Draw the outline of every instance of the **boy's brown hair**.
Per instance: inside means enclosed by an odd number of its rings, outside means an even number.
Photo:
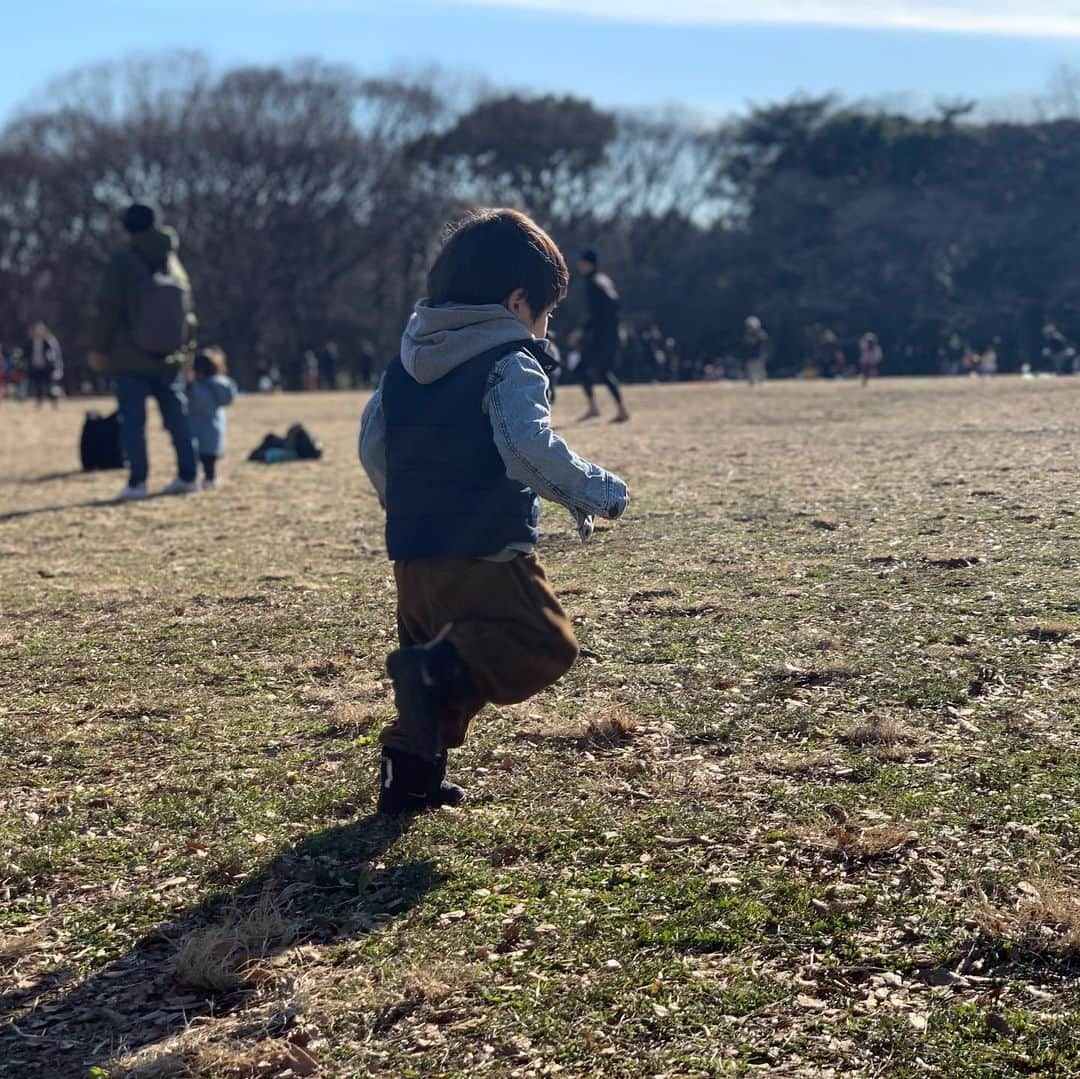
[[[508,208],[486,208],[473,211],[447,228],[442,249],[428,274],[428,299],[433,304],[454,303],[472,305],[502,304],[517,289],[524,289],[527,304],[536,316],[566,297],[570,273],[563,256],[552,238],[525,214]]]

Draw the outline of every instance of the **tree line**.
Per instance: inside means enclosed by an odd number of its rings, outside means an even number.
[[[653,112],[608,110],[575,96],[503,94],[436,72],[374,77],[318,61],[217,71],[202,57],[184,53],[80,71],[54,85],[0,129],[0,342],[16,343],[31,322],[43,319],[66,344],[69,390],[78,388],[100,268],[117,241],[117,209],[132,200],[153,201],[181,234],[181,252],[195,285],[203,342],[222,345],[238,378],[249,385],[260,362],[293,371],[304,350],[334,338],[346,362],[365,355],[377,370],[393,355],[442,223],[473,203],[515,205],[532,213],[571,255],[594,246],[622,292],[624,318],[638,329],[656,324],[677,340],[684,359],[701,364],[737,350],[745,316],[758,314],[772,334],[774,371],[801,369],[827,327],[845,343],[872,329],[883,341],[889,373],[935,372],[953,349],[997,343],[1005,368],[1039,360],[1042,325],[1050,320],[1080,337],[1077,182],[1080,171],[1080,123],[1075,106],[1023,120],[977,122],[967,105],[943,106],[928,116],[822,98],[797,98],[720,120],[671,109]],[[576,288],[557,316],[556,330],[567,331],[582,322],[582,296]]]

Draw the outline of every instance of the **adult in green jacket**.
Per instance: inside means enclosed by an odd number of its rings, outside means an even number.
[[[90,365],[94,371],[113,375],[121,420],[121,438],[130,469],[129,481],[117,498],[123,502],[148,497],[147,481],[149,469],[146,442],[146,398],[156,398],[165,426],[172,439],[177,459],[177,476],[163,489],[162,494],[187,494],[196,491],[196,460],[185,395],[184,366],[195,347],[197,322],[190,299],[190,283],[178,255],[179,239],[174,229],[158,227],[154,210],[144,204],[131,205],[120,219],[129,241],[112,256],[103,273],[93,330]],[[136,344],[134,331],[142,289],[148,274],[165,274],[184,292],[187,315],[184,345],[167,355],[147,351]]]

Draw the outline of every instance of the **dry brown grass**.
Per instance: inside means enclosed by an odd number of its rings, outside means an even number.
[[[859,748],[872,747],[891,747],[914,744],[919,740],[903,724],[890,717],[875,716],[864,722],[859,723],[839,733],[838,737],[840,741]]]
[[[297,938],[297,926],[291,924],[269,898],[265,898],[246,914],[236,908],[230,909],[219,923],[195,930],[181,941],[175,961],[175,977],[178,983],[186,987],[216,994],[228,993],[259,982],[264,972],[262,961],[272,954],[286,947]]]
[[[108,1075],[113,1079],[265,1079],[278,1076],[319,1074],[318,1048],[313,1047],[313,1026],[308,1018],[310,981],[306,973],[303,977],[284,977],[258,986],[258,991],[246,995],[242,1007],[230,1007],[211,1018],[195,1018],[167,1037],[131,1052],[119,1050],[108,1063]]]
[[[882,745],[872,745],[866,748],[867,756],[884,764],[898,764],[910,761],[915,754],[914,745],[902,744],[886,744]],[[925,750],[919,756],[925,756]]]
[[[919,843],[919,834],[905,822],[893,822],[863,828],[854,818],[839,822],[830,822],[803,832],[807,845],[830,857],[855,862],[867,862],[882,861],[897,857]]]
[[[324,1076],[528,1075],[823,1074],[988,1074],[1011,1064],[970,1017],[985,1009],[986,981],[956,977],[947,1002],[909,989],[908,972],[972,949],[970,882],[1013,873],[1018,856],[1044,867],[1067,859],[1079,756],[1076,569],[1063,555],[1079,534],[1080,473],[1070,466],[1080,379],[990,383],[881,381],[864,394],[844,383],[628,388],[632,425],[573,425],[577,393],[560,395],[557,422],[578,451],[627,476],[636,494],[629,514],[582,548],[563,513],[546,509],[541,556],[573,619],[585,660],[528,706],[486,710],[451,766],[472,797],[462,812],[431,814],[393,831],[368,817],[375,795],[376,729],[394,707],[382,666],[394,639],[394,585],[383,547],[383,517],[355,459],[361,395],[247,397],[233,409],[223,489],[213,496],[104,507],[123,476],[66,476],[85,402],[64,402],[56,413],[0,408],[0,759],[0,918],[5,936],[47,920],[48,936],[0,966],[11,1022],[0,1026],[0,1074],[75,1076],[157,1056],[159,1076],[286,1075],[296,1024],[281,1003],[291,980],[303,981],[310,1054]],[[1057,966],[990,943],[995,980],[1028,1070],[1080,1075],[1075,994]],[[1076,946],[1072,904],[1042,893],[1005,899],[990,926],[1068,956]],[[321,463],[261,468],[241,459],[265,432],[300,419],[328,445]],[[183,943],[191,990],[175,984],[164,940],[207,923]],[[155,485],[171,475],[170,450],[155,419],[149,424]],[[869,1010],[864,969],[904,981]],[[275,898],[277,920],[243,924],[263,888]],[[1010,503],[969,497],[975,481],[1000,488]],[[791,978],[827,1009],[796,1007]],[[927,1027],[909,1027],[903,1013],[930,1008]],[[1024,636],[1033,625],[1060,635],[1059,645]],[[230,918],[205,912],[234,896]],[[828,926],[807,925],[808,910],[823,910]]]
[[[272,1040],[249,1045],[224,1039],[210,1041],[203,1037],[189,1035],[181,1046],[154,1054],[145,1059],[119,1065],[111,1074],[118,1079],[271,1079],[275,1077],[316,1076],[321,1070],[317,1057],[303,1045],[285,1040]]]
[[[1044,955],[1063,960],[1080,959],[1080,887],[1044,880],[1019,882],[1015,901],[1008,907],[994,906],[984,898],[976,914],[976,920],[983,934],[990,939],[1034,955]]]
[[[377,975],[377,983],[373,989],[373,1025],[375,1029],[385,1031],[419,1012],[445,1019],[444,1011],[456,996],[468,993],[482,978],[475,967],[463,961],[450,960],[424,965],[407,961],[382,968]],[[511,922],[506,932],[516,941],[519,924]]]
[[[584,724],[577,736],[581,748],[606,749],[618,748],[627,744],[633,739],[637,728],[635,719],[620,709],[612,708],[589,718]]]
[[[27,931],[8,933],[0,937],[0,964],[32,954],[40,948],[47,939],[48,933],[44,925],[32,927]]]
[[[636,719],[618,705],[602,704],[588,717],[565,718],[544,722],[540,730],[519,732],[517,736],[523,740],[541,743],[550,740],[572,746],[580,752],[602,752],[615,750],[627,746],[635,737],[639,728]],[[529,716],[533,720],[541,717]]]
[[[718,609],[715,604],[684,604],[669,600],[663,600],[642,605],[641,613],[646,616],[656,618],[698,618],[708,615],[717,613]]]
[[[836,755],[827,751],[822,750],[803,756],[789,756],[773,761],[769,765],[771,770],[780,774],[795,776],[804,776],[833,767],[836,762]]]

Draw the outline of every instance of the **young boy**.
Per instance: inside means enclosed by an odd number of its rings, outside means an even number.
[[[535,554],[540,495],[568,507],[586,539],[594,515],[615,519],[627,508],[628,490],[622,479],[576,456],[551,429],[545,340],[551,314],[568,289],[569,274],[565,260],[550,237],[525,215],[509,209],[484,209],[452,225],[428,278],[428,298],[419,302],[403,334],[400,357],[391,362],[362,419],[360,458],[387,513],[386,536],[397,588],[398,649],[386,661],[395,691],[396,720],[382,731],[380,811],[391,814],[462,802],[465,791],[446,780],[447,750],[463,745],[472,719],[486,703],[517,704],[556,682],[574,663],[579,649],[571,626]]]

